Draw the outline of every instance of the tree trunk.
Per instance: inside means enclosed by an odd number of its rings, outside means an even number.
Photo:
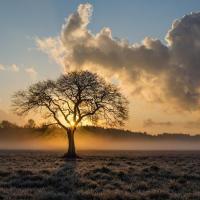
[[[67,131],[68,141],[68,151],[65,155],[66,158],[75,158],[77,157],[75,148],[74,135],[74,131],[70,129],[71,130]]]

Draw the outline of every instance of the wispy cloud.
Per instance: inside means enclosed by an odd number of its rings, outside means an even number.
[[[12,64],[10,68],[11,70],[11,71],[15,72],[19,72],[20,69],[19,68],[16,64]]]
[[[154,127],[152,126],[156,127],[154,126],[161,126],[159,127],[163,126],[168,127],[174,125],[172,122],[168,121],[160,121],[158,122],[153,120],[149,118],[150,119],[144,120],[143,125],[145,127]]]
[[[25,71],[31,78],[36,78],[37,74],[37,71],[32,67],[28,68],[26,68]]]
[[[20,68],[17,64],[6,65],[0,64],[0,71],[6,71],[19,72]]]
[[[200,119],[196,119],[198,120],[189,121],[185,122],[185,123],[184,127],[186,128],[195,129],[199,129],[200,127]]]
[[[4,71],[5,69],[4,65],[0,64],[0,71]]]

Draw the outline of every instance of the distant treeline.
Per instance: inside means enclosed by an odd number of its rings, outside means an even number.
[[[127,130],[111,128],[105,128],[90,126],[86,126],[81,128],[81,129],[86,130],[88,133],[96,135],[109,137],[117,139],[118,138],[124,138],[129,139],[127,138],[140,139],[145,139],[152,140],[150,139],[156,140],[154,139],[163,140],[195,140],[193,141],[198,140],[200,141],[200,135],[194,135],[179,133],[164,133],[156,135],[152,135],[145,132],[135,132]]]
[[[145,132],[135,132],[127,130],[112,128],[106,128],[91,126],[83,126],[78,129],[78,134],[100,137],[103,137],[117,139],[125,139],[158,140],[171,140],[192,141],[200,141],[200,135],[194,135],[179,133],[164,133],[156,135],[152,135]],[[63,130],[56,126],[55,125],[51,126],[44,124],[40,126],[36,126],[36,123],[31,118],[23,127],[5,120],[0,123],[0,137],[4,136],[9,137],[9,135],[13,137],[15,136],[17,137],[21,135],[24,136],[28,135],[33,137],[38,136],[51,136],[58,134],[62,135],[64,133]]]

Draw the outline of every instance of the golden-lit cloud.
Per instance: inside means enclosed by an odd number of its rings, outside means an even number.
[[[63,67],[65,66],[64,57],[66,56],[67,52],[61,41],[59,37],[56,38],[50,37],[46,38],[42,38],[44,39],[37,38],[35,39],[38,49],[45,53],[58,64]]]
[[[200,127],[200,119],[196,119],[198,120],[189,121],[185,122],[185,128],[195,129],[199,129]]]
[[[123,39],[117,39],[112,36],[112,30],[106,27],[102,28],[99,32],[95,34],[90,31],[88,27],[92,13],[92,5],[88,4],[79,4],[78,9],[67,18],[65,23],[62,27],[60,36],[50,38],[38,39],[36,41],[38,48],[42,51],[46,53],[58,63],[64,67],[66,71],[74,69],[88,69],[106,74],[111,74],[119,78],[120,85],[126,85],[126,89],[130,95],[130,98],[138,95],[147,100],[152,102],[161,103],[171,108],[190,111],[199,110],[200,102],[199,94],[200,90],[200,70],[199,66],[200,60],[200,13],[193,13],[186,15],[179,20],[174,21],[171,28],[166,35],[166,45],[158,39],[147,37],[139,44],[132,44]]]

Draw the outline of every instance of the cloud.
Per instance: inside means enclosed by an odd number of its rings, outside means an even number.
[[[159,122],[153,121],[153,120],[149,118],[150,119],[144,120],[143,125],[145,127],[159,126],[163,126],[168,127],[173,125],[173,123],[169,121],[165,122]]]
[[[35,39],[38,49],[46,53],[49,57],[50,58],[56,61],[56,63],[62,66],[63,68],[65,65],[64,58],[67,53],[65,48],[62,44],[61,39],[60,41],[59,37],[55,38],[50,37],[42,39],[38,38]]]
[[[1,63],[0,65],[0,71],[4,71],[5,69],[5,68]]]
[[[195,129],[199,129],[200,127],[200,119],[196,119],[198,120],[190,121],[185,122],[184,128],[185,127],[186,128]]]
[[[117,39],[112,36],[112,29],[105,27],[101,29],[98,33],[94,34],[87,28],[92,14],[92,5],[88,4],[80,4],[77,10],[67,18],[65,23],[62,27],[60,36],[54,38],[36,39],[37,45],[40,50],[46,53],[64,67],[66,71],[74,69],[88,69],[107,74],[117,74],[120,78],[123,86],[126,82],[126,89],[131,92],[131,96],[139,95],[149,101],[164,103],[172,108],[190,111],[199,110],[200,106],[200,69],[199,65],[200,61],[200,13],[193,13],[186,15],[180,19],[174,21],[171,28],[166,35],[166,44],[163,44],[160,40],[147,37],[139,44],[132,44],[124,39]]]
[[[6,71],[19,72],[20,69],[18,65],[14,64],[6,66],[1,64],[0,65],[0,71]]]
[[[26,68],[25,71],[31,78],[35,78],[37,75],[37,71],[32,67],[28,68]]]
[[[14,72],[18,72],[19,71],[19,67],[15,64],[12,64],[10,68],[12,72],[13,71]]]

